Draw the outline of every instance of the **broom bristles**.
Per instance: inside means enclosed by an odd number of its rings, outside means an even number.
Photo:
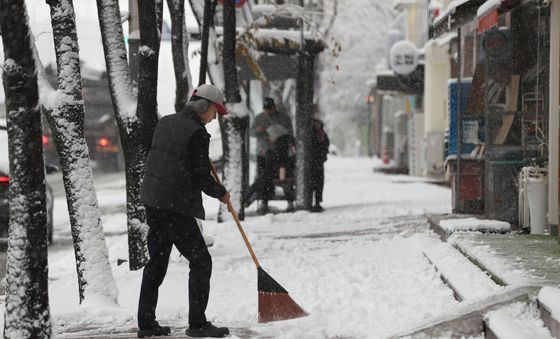
[[[291,298],[286,290],[260,267],[258,269],[258,306],[259,314],[258,323],[292,319],[309,315]]]

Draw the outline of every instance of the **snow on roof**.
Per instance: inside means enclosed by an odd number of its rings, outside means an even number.
[[[389,69],[383,69],[385,70],[380,70],[376,71],[376,76],[394,76],[394,71]]]
[[[267,29],[259,29],[252,35],[257,39],[284,39],[299,43],[301,42],[301,32],[293,30],[268,29]],[[303,35],[304,39],[308,40],[313,38],[313,33],[306,31]]]
[[[433,24],[435,26],[439,24],[439,23],[445,19],[445,21],[450,13],[448,9],[444,9],[446,10],[441,11],[439,15],[439,16],[434,19]]]
[[[448,45],[451,41],[457,37],[457,33],[455,32],[446,32],[441,36],[434,40],[439,46],[443,46]]]
[[[258,5],[253,5],[251,8],[254,14],[258,16],[259,15],[269,14],[274,12],[277,8],[278,7],[272,4],[260,4]]]
[[[449,233],[456,231],[484,231],[503,232],[507,232],[511,230],[511,225],[507,222],[495,220],[480,219],[474,218],[463,218],[459,219],[454,219],[440,220],[439,225]]]
[[[502,1],[500,0],[488,0],[478,8],[477,13],[477,18],[480,19],[486,15],[489,12],[494,9],[499,7],[500,6]]]
[[[461,83],[463,84],[468,83],[472,83],[472,77],[462,77],[461,79]],[[447,84],[454,84],[458,82],[458,79],[456,78],[451,78],[447,80]]]
[[[455,13],[456,8],[472,0],[455,0],[451,2],[448,7],[448,11],[453,14]]]

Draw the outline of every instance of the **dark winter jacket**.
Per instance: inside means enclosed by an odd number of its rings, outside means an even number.
[[[328,137],[323,127],[323,124],[321,120],[313,118],[312,121],[312,126],[311,149],[311,159],[314,166],[322,166],[325,161],[327,160],[327,156],[330,142]]]
[[[287,130],[289,134],[293,136],[293,129],[291,119],[289,115],[281,111],[277,111],[270,115],[264,111],[256,116],[251,127],[251,134],[257,137],[257,154],[259,155],[263,153],[263,151],[267,151],[271,149],[272,145],[270,141],[267,137],[266,131],[269,127],[273,125],[278,124],[282,126]],[[262,131],[258,132],[256,131],[257,127],[262,128]]]
[[[146,168],[141,190],[140,200],[146,205],[172,211],[201,219],[206,218],[202,202],[201,191],[214,198],[221,198],[226,192],[225,187],[216,183],[211,175],[210,162],[208,155],[210,136],[207,132],[198,115],[188,106],[181,112],[162,117],[157,124],[152,141],[152,146],[147,158]]]

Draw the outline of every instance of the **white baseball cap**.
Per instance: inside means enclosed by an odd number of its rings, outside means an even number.
[[[223,103],[223,93],[216,87],[212,85],[207,84],[203,84],[193,91],[192,95],[200,97],[208,100],[215,104],[218,109],[218,113],[221,115],[227,115],[228,113]]]

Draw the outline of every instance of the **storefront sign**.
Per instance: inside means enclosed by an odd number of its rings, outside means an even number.
[[[480,19],[479,22],[478,33],[482,33],[492,28],[493,27],[497,26],[498,21],[499,17],[498,11],[499,10],[495,9],[491,11],[491,12]]]
[[[407,40],[401,40],[393,45],[390,51],[389,55],[389,59],[391,68],[396,74],[401,75],[407,75],[413,72],[417,68],[418,62],[418,51],[415,45],[411,42]]]

